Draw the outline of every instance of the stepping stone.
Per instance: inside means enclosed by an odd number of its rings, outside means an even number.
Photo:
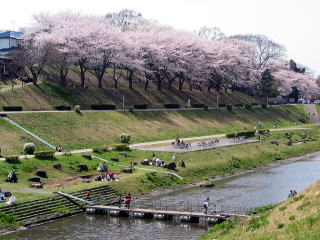
[[[84,183],[90,183],[92,181],[88,179],[85,179],[81,181]]]
[[[33,177],[29,179],[29,181],[34,182],[40,183],[41,181],[42,180],[38,177]]]
[[[135,165],[139,165],[138,164],[137,162],[131,162],[131,164]]]
[[[83,157],[90,160],[92,159],[92,156],[90,155],[82,155],[82,157]]]
[[[82,171],[87,171],[88,170],[88,166],[85,164],[79,164],[78,167],[79,170]]]
[[[122,171],[125,173],[133,173],[133,170],[130,168],[124,168]]]
[[[12,196],[11,192],[4,192],[4,195],[7,199],[7,197],[11,197]]]
[[[62,165],[60,164],[53,164],[53,168],[57,169],[61,169]]]
[[[47,178],[47,176],[46,171],[42,170],[38,170],[36,173],[36,175],[43,178]]]
[[[124,152],[120,152],[119,155],[125,157],[128,155]]]
[[[166,167],[167,169],[174,170],[176,169],[176,163],[174,162],[172,162],[166,165]]]
[[[31,187],[34,188],[43,188],[42,184],[40,183],[35,183],[37,184],[32,184]]]
[[[119,162],[119,159],[117,158],[112,158],[109,160]]]

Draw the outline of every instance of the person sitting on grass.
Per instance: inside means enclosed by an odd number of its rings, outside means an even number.
[[[11,205],[16,203],[16,198],[13,194],[9,199],[7,203],[6,201],[7,204]]]
[[[5,196],[2,192],[0,188],[0,202],[4,202],[5,200]]]

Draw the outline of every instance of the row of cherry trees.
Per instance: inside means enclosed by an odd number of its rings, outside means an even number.
[[[67,13],[51,15],[37,15],[35,24],[25,31],[21,50],[15,52],[13,56],[15,64],[26,69],[32,76],[33,83],[37,84],[39,76],[49,67],[56,70],[59,75],[59,81],[61,85],[66,86],[69,72],[76,69],[79,73],[82,88],[86,86],[86,72],[90,71],[97,78],[97,87],[102,88],[106,79],[113,82],[114,88],[118,87],[119,79],[123,78],[127,80],[130,90],[136,85],[143,86],[146,91],[153,83],[159,91],[164,87],[169,88],[176,86],[181,90],[186,83],[191,91],[193,88],[209,90],[213,88],[219,91],[223,88],[237,89],[250,94],[262,95],[274,91],[282,95],[288,95],[295,87],[302,96],[310,97],[317,89],[315,82],[305,71],[296,71],[289,62],[284,60],[284,48],[264,36],[256,35],[238,35],[226,38],[219,29],[205,27],[194,33],[186,32],[160,25],[152,21],[144,19],[141,15],[131,10],[125,10],[102,17]],[[112,69],[107,75],[107,69]]]

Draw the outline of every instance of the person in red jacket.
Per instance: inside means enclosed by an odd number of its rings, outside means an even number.
[[[132,200],[131,194],[129,193],[125,195],[126,203],[125,201],[126,205],[126,208],[129,209],[130,208],[130,204]]]

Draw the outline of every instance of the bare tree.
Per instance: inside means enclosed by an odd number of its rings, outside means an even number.
[[[216,27],[214,27],[202,26],[199,30],[194,33],[199,37],[202,38],[209,40],[220,40],[225,38],[225,34],[222,32],[220,28]]]
[[[230,37],[230,38],[234,38],[246,41],[253,43],[256,47],[258,54],[258,63],[259,67],[262,67],[268,64],[268,63],[276,61],[282,59],[285,55],[285,49],[282,45],[275,42],[267,37],[268,36],[262,35],[246,34],[244,35],[235,35]]]

